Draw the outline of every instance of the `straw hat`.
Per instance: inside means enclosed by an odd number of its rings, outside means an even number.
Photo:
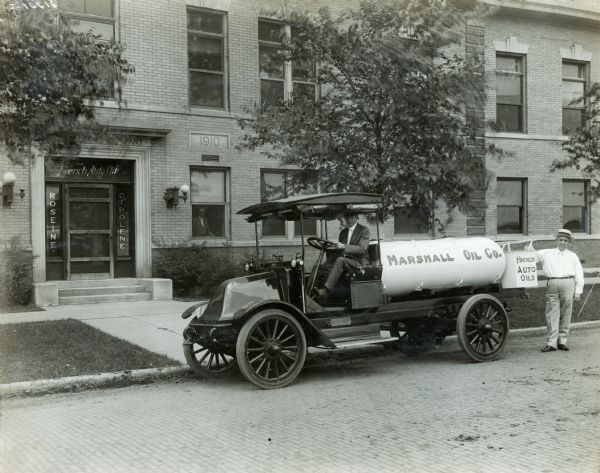
[[[572,233],[570,230],[566,229],[561,229],[557,231],[556,238],[557,238],[561,236],[567,237],[571,242],[573,239]]]

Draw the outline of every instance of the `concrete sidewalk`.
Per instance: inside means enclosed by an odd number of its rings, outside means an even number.
[[[0,314],[0,324],[66,319],[70,318],[79,320],[91,326],[116,337],[126,340],[153,352],[165,355],[181,363],[186,364],[182,349],[182,332],[189,322],[180,317],[183,311],[196,303],[192,301],[186,302],[174,301],[140,301],[136,302],[127,302],[71,305],[48,307],[43,311]]]

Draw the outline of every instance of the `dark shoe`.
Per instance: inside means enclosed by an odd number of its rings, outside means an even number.
[[[549,352],[556,351],[556,348],[553,347],[548,345],[541,349],[541,352],[545,353]]]
[[[570,351],[570,350],[567,345],[562,344],[558,344],[558,349],[561,350],[566,351]]]

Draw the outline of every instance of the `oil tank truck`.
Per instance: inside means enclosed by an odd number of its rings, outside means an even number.
[[[502,352],[509,334],[509,299],[523,295],[523,288],[537,287],[536,257],[533,252],[511,250],[510,245],[479,237],[408,241],[382,241],[379,237],[369,245],[369,263],[345,275],[331,293],[331,300],[316,301],[314,295],[324,272],[322,265],[336,248],[336,243],[313,235],[305,239],[302,230],[305,218],[332,220],[345,211],[377,212],[381,207],[381,196],[373,194],[337,193],[298,196],[255,204],[237,212],[247,216],[246,221],[255,224],[256,257],[248,260],[248,275],[224,280],[215,290],[211,299],[192,306],[182,314],[183,319],[192,318],[184,332],[184,353],[191,368],[200,376],[218,376],[239,368],[246,379],[262,389],[280,388],[292,383],[301,370],[310,347],[328,349],[365,344],[390,342],[403,353],[411,355],[425,352],[440,343],[446,336],[455,334],[463,351],[471,360],[481,362],[496,359]],[[301,252],[287,258],[279,255],[271,260],[260,259],[259,222],[275,218],[297,222],[301,230]],[[311,271],[305,269],[305,242],[319,251],[316,262]]]

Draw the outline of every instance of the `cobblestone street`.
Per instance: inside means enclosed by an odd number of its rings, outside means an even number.
[[[572,333],[570,352],[539,353],[543,338],[511,338],[503,357],[494,363],[472,364],[452,341],[441,351],[412,359],[393,351],[362,358],[359,352],[344,354],[344,361],[336,361],[329,354],[308,365],[294,384],[282,390],[260,391],[239,376],[208,382],[196,380],[40,397],[3,400],[0,422],[0,472],[37,472],[334,472],[590,472],[600,472],[600,328],[586,328]]]

